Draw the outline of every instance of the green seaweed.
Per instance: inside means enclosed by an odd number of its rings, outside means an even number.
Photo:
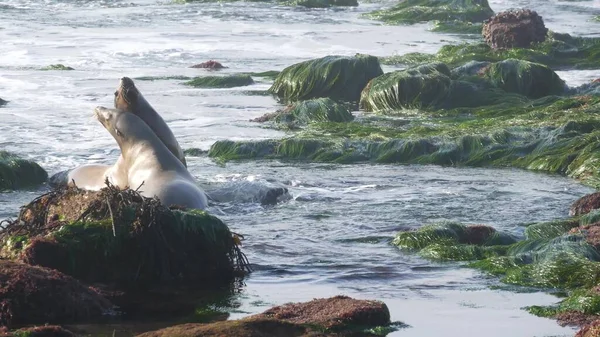
[[[597,222],[600,221],[600,210],[596,209],[598,210],[593,210],[586,214],[582,216],[581,217],[579,222],[580,226],[584,226],[592,224]]]
[[[243,74],[239,74],[237,75],[215,76],[208,76],[196,77],[184,83],[186,85],[198,88],[232,88],[234,87],[247,86],[255,83],[251,76]]]
[[[568,297],[560,301],[557,305],[545,306],[533,306],[526,308],[529,312],[537,316],[544,317],[554,317],[560,313],[571,312],[579,312],[588,315],[596,315],[600,314],[600,295],[594,290],[579,289],[571,292]]]
[[[35,187],[45,182],[48,178],[48,173],[40,166],[35,162],[23,159],[7,151],[0,151],[0,190],[11,190]]]
[[[460,66],[470,61],[481,61],[498,62],[508,59],[515,59],[543,64],[553,68],[596,69],[600,67],[600,38],[580,37],[575,37],[565,34],[549,32],[547,38],[544,42],[535,44],[528,48],[517,48],[502,50],[495,50],[484,43],[464,43],[456,45],[445,45],[435,54],[417,53],[419,52],[380,58],[381,64],[404,64],[411,65],[435,62],[444,62],[450,67]]]
[[[577,219],[566,219],[562,220],[556,220],[548,222],[544,222],[536,223],[528,225],[525,230],[525,234],[526,238],[530,240],[541,239],[550,239],[558,237],[568,232],[570,229],[578,227],[579,223]]]
[[[145,81],[170,80],[190,80],[193,78],[186,76],[177,75],[173,75],[171,76],[145,76],[133,78],[136,80]]]
[[[269,91],[277,96],[284,102],[292,102],[322,97],[327,97],[337,101],[358,101],[362,90],[369,81],[383,73],[377,57],[366,55],[357,55],[353,57],[337,56],[328,56],[295,64],[284,69],[275,80]]]
[[[292,104],[286,108],[279,111],[273,114],[268,114],[265,119],[272,119],[276,122],[288,125],[306,125],[315,122],[347,122],[352,121],[354,117],[343,104],[340,104],[328,98],[317,98]]]
[[[75,70],[74,68],[60,64],[53,64],[48,66],[47,66],[40,69],[41,70],[60,70],[64,71]]]
[[[350,7],[354,7],[358,6],[358,0],[292,0],[290,1],[285,1],[284,3],[291,6],[300,6],[310,8],[327,8],[335,6]]]
[[[266,71],[262,72],[251,72],[246,74],[252,77],[260,77],[269,79],[273,80],[279,75],[280,71]]]
[[[382,21],[388,24],[412,24],[427,21],[459,21],[476,23],[481,22],[491,17],[494,13],[490,7],[487,0],[407,0],[401,2],[389,9],[377,10],[366,15],[371,18]]]
[[[519,94],[533,98],[539,98],[552,95],[558,95],[565,92],[566,86],[563,80],[552,70],[544,65],[516,59],[508,59],[503,61],[494,63],[487,67],[484,73],[486,78],[494,85],[506,91]]]
[[[429,31],[445,33],[462,34],[469,34],[476,35],[479,39],[481,34],[483,25],[479,23],[475,23],[457,20],[452,21],[434,21],[433,26]]]

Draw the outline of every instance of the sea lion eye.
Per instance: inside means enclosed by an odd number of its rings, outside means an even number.
[[[115,132],[117,136],[122,137],[122,133],[116,128],[115,127]]]
[[[114,95],[115,97],[118,96],[118,90],[114,92]]]

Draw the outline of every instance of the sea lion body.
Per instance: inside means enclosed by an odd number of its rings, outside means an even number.
[[[133,113],[139,117],[155,132],[158,137],[175,156],[186,166],[185,156],[175,137],[171,130],[162,118],[148,102],[137,88],[132,80],[127,77],[122,77],[115,93],[114,103],[115,108]],[[108,178],[112,184],[120,188],[124,188],[129,185],[126,179],[126,174],[121,167],[123,159],[121,154],[114,165],[92,164],[81,166],[69,171],[65,174],[62,172],[57,174],[50,178],[51,185],[74,185],[80,188],[91,190],[99,190],[106,186],[104,181]]]
[[[97,118],[115,139],[119,145],[123,158],[122,167],[127,173],[127,179],[130,187],[138,190],[145,197],[156,197],[164,204],[168,206],[175,205],[198,209],[207,209],[207,198],[204,192],[197,186],[194,178],[180,160],[172,153],[147,124],[136,115],[132,113],[117,109],[109,109],[102,107],[97,107],[94,112]]]

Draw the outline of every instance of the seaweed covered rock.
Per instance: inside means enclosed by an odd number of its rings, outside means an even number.
[[[407,0],[401,2],[389,9],[379,10],[369,13],[369,17],[391,24],[412,24],[420,22],[437,20],[444,21],[481,22],[491,17],[494,13],[487,0]]]
[[[274,121],[277,123],[282,123],[288,125],[305,125],[314,122],[347,122],[352,121],[354,117],[348,110],[345,105],[336,102],[329,98],[318,98],[309,100],[293,103],[284,108],[279,110],[274,113],[270,113],[252,120],[256,122]]]
[[[244,74],[239,74],[237,75],[213,76],[208,76],[196,77],[184,83],[186,85],[191,86],[197,88],[229,88],[252,85],[254,81],[250,75]]]
[[[202,63],[196,64],[190,67],[191,68],[213,69],[221,69],[225,68],[221,63],[213,60],[210,60]]]
[[[519,9],[517,10],[511,10],[499,13],[492,17],[484,24],[482,33],[485,41],[492,49],[528,48],[533,44],[545,41],[548,31],[544,24],[542,17],[537,14],[537,12],[527,9]]]
[[[169,209],[157,200],[143,197],[133,190],[121,190],[110,185],[100,191],[94,192],[71,188],[55,190],[36,199],[22,208],[19,218],[8,226],[0,235],[1,256],[7,258],[18,258],[27,262],[55,269],[88,282],[104,282],[138,286],[158,284],[165,282],[201,282],[207,284],[226,282],[247,267],[247,261],[236,244],[239,240],[219,219],[203,211],[191,210]]]
[[[262,336],[268,337],[289,336],[346,336],[350,335],[363,336],[375,336],[376,334],[368,332],[368,328],[385,327],[391,324],[389,311],[384,302],[352,299],[346,296],[336,296],[328,299],[317,299],[304,303],[292,303],[272,308],[260,314],[237,320],[220,322],[208,324],[185,324],[139,335],[139,337],[180,336],[237,336],[241,337]]]
[[[292,5],[305,7],[310,8],[327,8],[335,6],[348,7],[354,7],[358,6],[358,0],[293,0],[291,1],[285,1],[285,3]]]
[[[3,333],[0,329],[0,337],[73,337],[77,336],[70,331],[63,328],[59,326],[51,325],[47,325],[41,326],[22,328],[11,332],[7,332]]]
[[[460,66],[470,61],[479,61],[498,62],[511,58],[543,64],[555,68],[598,69],[600,65],[600,60],[597,56],[600,52],[600,37],[574,37],[569,35],[550,32],[544,42],[535,44],[527,48],[493,49],[485,43],[464,43],[456,45],[443,45],[436,54],[428,54],[415,52],[402,55],[381,58],[380,61],[384,64],[405,64],[410,65],[437,62],[444,62],[450,67]]]
[[[76,280],[57,271],[49,269],[6,260],[0,260],[0,325],[9,327],[30,324],[38,324],[82,321],[100,317],[112,310],[112,304],[93,290],[83,285]]]
[[[569,215],[573,216],[577,216],[587,214],[593,210],[600,209],[600,192],[596,192],[587,195],[579,199],[572,204],[569,211]]]
[[[357,55],[353,57],[339,56],[328,56],[303,62],[287,67],[278,76],[268,91],[278,96],[283,102],[292,102],[314,98],[327,97],[337,101],[358,101],[362,90],[370,80],[384,73],[377,58],[369,55]]]
[[[515,243],[516,239],[509,234],[498,232],[492,227],[481,225],[466,226],[461,224],[449,222],[434,224],[424,226],[415,231],[402,232],[397,235],[393,242],[398,247],[412,251],[417,251],[425,257],[438,260],[477,260],[492,256],[496,256],[501,254],[506,250],[505,246]]]
[[[565,92],[566,86],[563,80],[551,69],[544,65],[516,59],[509,59],[503,61],[494,63],[490,65],[485,69],[484,74],[485,78],[498,87],[506,91],[523,95],[532,98],[539,98],[551,95],[559,95]]]
[[[75,70],[74,68],[60,64],[53,64],[51,65],[50,65],[41,69],[42,70],[57,70],[66,71]]]
[[[263,205],[273,205],[292,198],[288,190],[285,186],[265,181],[251,181],[243,180],[241,181],[232,181],[224,184],[213,190],[207,192],[211,200],[223,203],[227,202],[244,203],[259,203]]]
[[[580,326],[587,325],[600,318],[600,295],[595,287],[591,289],[581,289],[572,291],[568,296],[555,305],[545,306],[533,306],[526,308],[530,313],[542,317],[549,317],[557,319],[560,325],[569,325]]]
[[[0,191],[32,187],[42,184],[48,179],[48,173],[39,165],[35,162],[23,159],[12,153],[5,151],[0,151]]]

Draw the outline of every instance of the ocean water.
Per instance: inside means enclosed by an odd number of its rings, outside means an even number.
[[[591,190],[567,178],[509,169],[440,168],[435,166],[306,164],[274,161],[231,162],[221,166],[205,157],[188,157],[190,172],[208,189],[236,181],[266,182],[287,186],[293,198],[274,206],[236,201],[211,205],[210,211],[226,221],[232,230],[245,236],[243,249],[256,270],[248,277],[230,317],[235,318],[258,312],[276,304],[344,294],[359,298],[380,299],[388,303],[393,319],[411,325],[389,336],[465,336],[527,336],[572,336],[574,329],[559,327],[554,321],[531,316],[521,307],[554,303],[558,299],[542,292],[519,292],[501,287],[496,279],[454,263],[435,263],[400,251],[389,243],[397,232],[441,220],[489,224],[520,235],[525,223],[566,217],[569,204]],[[442,45],[462,40],[461,36],[428,32],[429,25],[389,26],[360,17],[362,13],[392,5],[389,1],[362,3],[355,9],[304,9],[258,3],[177,4],[169,1],[141,0],[118,1],[74,0],[0,0],[0,97],[11,102],[0,110],[0,148],[39,162],[50,174],[87,163],[113,163],[120,153],[114,140],[92,116],[94,106],[112,106],[113,93],[121,77],[166,76],[202,76],[208,72],[188,67],[213,58],[228,67],[220,73],[256,72],[281,69],[296,62],[332,54],[347,55],[362,53],[383,56],[417,51],[434,53]],[[176,80],[136,81],[136,85],[167,122],[183,148],[207,149],[218,139],[258,139],[280,137],[285,134],[248,121],[281,106],[270,96],[249,95],[248,90],[265,90],[271,84],[263,79],[252,86],[230,89],[194,89]],[[490,1],[495,12],[516,6],[536,9],[551,30],[585,36],[600,36],[600,24],[589,20],[600,13],[600,2],[523,1]],[[0,193],[0,219],[16,216],[19,207],[45,190],[46,186],[35,190]],[[598,77],[596,71],[560,71],[560,75],[573,87]],[[74,67],[75,71],[39,71],[42,67],[59,63]]]

